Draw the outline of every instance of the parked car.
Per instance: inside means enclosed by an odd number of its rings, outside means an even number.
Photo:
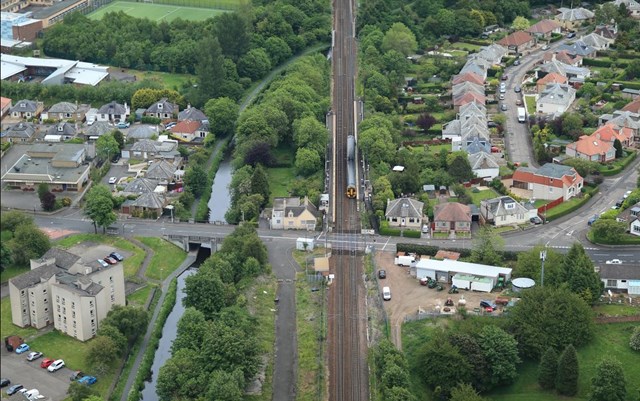
[[[382,291],[383,297],[384,300],[387,301],[391,300],[391,295],[390,288],[388,287],[383,287]]]
[[[503,76],[502,74],[501,80],[504,81],[508,80],[508,76],[509,75],[505,74]]]
[[[19,384],[18,384],[11,386],[7,391],[7,395],[11,396],[12,395],[23,389],[23,385]]]
[[[505,94],[503,93],[502,92],[499,96],[499,100],[505,100]]]
[[[109,256],[117,260],[118,261],[123,261],[124,259],[124,257],[120,254],[116,252],[112,252]]]
[[[106,258],[102,259],[110,265],[113,265],[118,263],[118,262],[115,258],[109,257],[104,257]]]
[[[109,184],[116,184],[117,180],[117,177],[110,177],[108,181]]]
[[[606,264],[622,264],[622,261],[619,259],[613,259],[612,260],[608,260],[607,259]]]
[[[117,154],[113,156],[111,160],[112,163],[117,163],[120,159],[120,154]]]
[[[81,371],[76,371],[72,373],[70,377],[70,381],[78,380],[83,377],[84,377],[84,373]]]
[[[542,223],[543,222],[542,219],[539,218],[541,217],[535,216],[530,219],[530,222],[537,225]]]
[[[21,354],[30,350],[30,346],[25,343],[22,344],[16,348],[15,352],[18,354]]]
[[[503,103],[501,106],[501,110],[503,111],[507,111],[508,108],[507,105]]]
[[[541,49],[545,51],[548,50],[549,50],[550,46],[548,45],[543,45]]]
[[[117,124],[117,128],[120,129],[125,129],[130,127],[130,123],[128,122],[121,122]]]
[[[570,32],[570,33],[566,35],[566,38],[570,39],[575,37],[576,35],[576,33],[574,32]]]
[[[501,87],[500,89],[500,93],[504,94],[505,92],[506,94],[506,87]]]
[[[632,192],[630,189],[628,192],[627,190],[623,196],[623,199],[625,199],[629,197],[629,196]]]
[[[40,365],[42,369],[43,368],[47,368],[56,360],[47,358],[42,361]]]
[[[516,59],[513,64],[515,66],[521,65],[519,64],[521,63],[519,59]]]
[[[59,359],[55,361],[47,368],[49,372],[54,372],[60,369],[66,365],[62,359]]]
[[[497,305],[494,301],[486,300],[481,300],[480,303],[480,307],[487,309],[491,309],[491,311],[493,311],[497,309]]]
[[[84,376],[78,380],[78,383],[89,385],[95,384],[97,380],[97,378],[93,376]]]
[[[8,386],[11,382],[9,379],[5,378],[0,378],[0,387],[4,387]]]
[[[32,352],[27,356],[27,360],[29,361],[33,361],[37,359],[38,359],[43,356],[43,353],[41,352]]]
[[[168,130],[178,124],[175,122],[171,122],[165,125],[165,129]]]
[[[519,99],[516,99],[516,105],[518,106],[522,106],[522,104],[523,104],[521,99],[517,98]]]
[[[387,278],[386,277],[386,271],[384,270],[379,270],[378,273],[378,278],[383,279]]]
[[[102,259],[98,259],[98,264],[99,262],[101,266],[107,268],[105,267],[109,267],[109,264],[103,260]]]
[[[514,87],[514,91],[517,93],[521,92],[521,87],[518,85],[517,85]]]

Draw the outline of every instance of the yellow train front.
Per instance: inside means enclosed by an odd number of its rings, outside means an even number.
[[[355,199],[357,195],[356,187],[355,158],[355,138],[352,134],[347,137],[347,158],[346,162],[347,166],[347,181],[346,196],[351,199]]]

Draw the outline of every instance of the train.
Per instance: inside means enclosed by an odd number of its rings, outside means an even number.
[[[352,134],[347,137],[347,181],[346,196],[351,199],[355,199],[357,195],[356,186],[356,156],[355,158],[356,147],[355,138]]]

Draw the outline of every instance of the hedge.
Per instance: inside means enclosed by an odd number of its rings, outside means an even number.
[[[393,236],[399,236],[411,238],[420,238],[422,233],[418,230],[414,230],[406,229],[402,230],[395,228],[390,228],[387,221],[383,221],[380,225],[379,232],[380,235]]]
[[[582,188],[585,189],[585,196],[571,208],[562,211],[555,214],[553,212],[554,209],[551,209],[547,212],[546,221],[552,221],[569,214],[580,208],[598,191],[598,187],[588,187],[586,186]]]
[[[139,367],[132,387],[127,397],[127,401],[139,401],[142,397],[141,393],[145,385],[145,381],[149,379],[152,373],[151,369],[158,345],[159,341],[162,336],[162,331],[167,319],[175,304],[177,297],[177,278],[174,278],[170,283],[167,294],[155,323],[153,331],[141,363]]]
[[[398,243],[396,246],[396,252],[406,252],[413,253],[420,255],[435,256],[440,249],[460,253],[460,258],[466,258],[471,256],[472,250],[465,248],[442,247],[427,245],[404,243]],[[517,260],[519,252],[511,251],[503,251],[502,253],[504,260]]]
[[[625,235],[621,238],[615,241],[611,241],[602,239],[597,237],[593,234],[593,231],[589,231],[587,234],[587,238],[593,243],[597,244],[612,245],[636,245],[636,244],[640,245],[640,237],[632,235]]]
[[[612,62],[608,60],[604,60],[588,58],[584,58],[583,61],[583,65],[586,66],[607,67],[607,68],[611,66]]]
[[[617,80],[613,83],[621,84],[625,89],[635,89],[640,90],[640,81],[629,81]]]
[[[619,173],[625,169],[637,156],[637,153],[632,151],[630,155],[629,155],[623,159],[622,164],[618,165],[611,169],[608,169],[600,170],[600,173],[604,176],[610,176],[615,175]]]

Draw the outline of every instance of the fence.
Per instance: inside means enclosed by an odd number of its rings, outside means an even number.
[[[149,1],[143,1],[149,3],[173,5],[183,7],[188,7],[205,8],[225,10],[238,10],[243,2],[235,0],[151,0]]]
[[[559,205],[564,202],[564,199],[565,198],[561,197],[557,199],[542,206],[538,208],[538,214],[542,214],[551,209]]]

